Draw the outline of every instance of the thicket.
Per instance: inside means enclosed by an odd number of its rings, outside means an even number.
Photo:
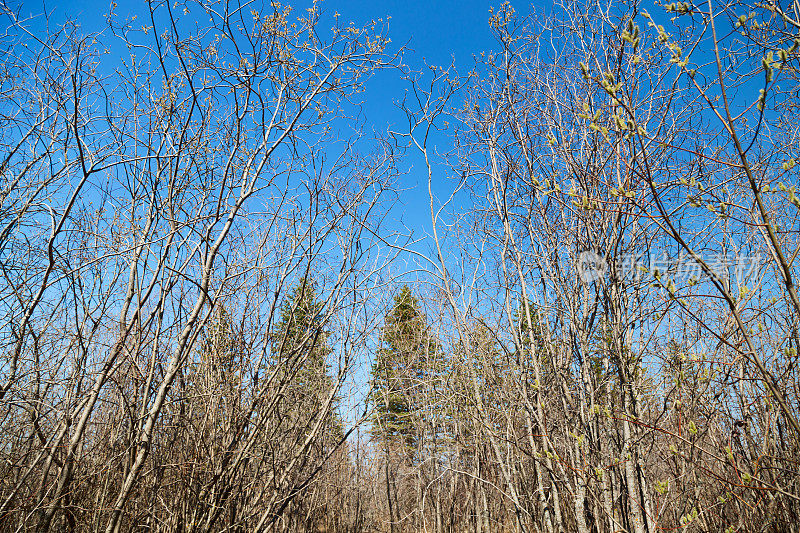
[[[55,27],[46,16],[25,19],[3,2],[0,72],[0,531],[94,531],[523,532],[800,531],[800,407],[797,180],[800,134],[800,4],[728,2],[645,4],[634,2],[559,2],[547,16],[521,17],[506,3],[488,16],[496,49],[476,52],[471,72],[438,66],[414,72],[402,50],[393,50],[380,20],[359,28],[313,6],[299,13],[277,3],[149,2],[147,21],[110,12],[104,30],[92,34],[73,21]],[[370,76],[381,69],[404,75],[409,91],[400,104],[407,126],[371,137],[360,106]],[[431,227],[423,242],[391,222],[408,159],[427,171]]]

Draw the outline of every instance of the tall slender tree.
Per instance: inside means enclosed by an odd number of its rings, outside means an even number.
[[[329,372],[327,359],[332,350],[328,344],[328,334],[325,329],[325,316],[324,303],[317,299],[316,282],[304,276],[283,302],[280,317],[273,336],[273,351],[287,373],[281,377],[288,382],[286,397],[292,409],[301,409],[314,413],[323,410],[325,401],[335,383]],[[341,434],[341,425],[337,419],[335,425],[340,426],[337,433]]]
[[[436,350],[436,343],[430,332],[417,298],[413,296],[408,286],[404,286],[394,298],[393,306],[386,316],[381,335],[381,345],[372,369],[375,413],[372,426],[373,436],[384,442],[401,442],[413,448],[419,437],[417,424],[413,421],[423,407],[420,396],[422,386],[426,377],[426,369]]]
[[[410,479],[417,475],[424,479],[423,466],[420,462],[430,441],[435,444],[435,375],[437,363],[437,343],[430,331],[419,301],[407,286],[403,286],[385,317],[380,338],[380,346],[372,369],[374,414],[372,420],[372,434],[384,456],[383,465],[390,530],[394,533],[401,516],[417,515],[421,505],[421,492],[416,490],[416,502],[410,497],[411,491],[397,487],[399,481]],[[426,436],[426,428],[431,429],[430,434]]]

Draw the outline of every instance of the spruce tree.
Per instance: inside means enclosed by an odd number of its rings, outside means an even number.
[[[220,406],[238,403],[240,399],[236,389],[240,380],[240,374],[243,362],[243,349],[240,336],[234,332],[234,325],[231,317],[222,304],[217,304],[212,316],[203,331],[197,352],[199,357],[192,364],[187,366],[190,370],[187,377],[189,381],[188,385],[213,396],[214,403]]]
[[[281,369],[282,379],[286,381],[286,395],[287,405],[299,416],[307,417],[309,424],[316,420],[334,383],[329,373],[327,359],[332,350],[328,343],[328,334],[325,329],[325,318],[324,303],[317,300],[315,283],[307,278],[303,278],[282,303],[280,320],[276,325],[273,341],[273,352]],[[333,408],[327,416],[330,418],[330,429],[337,436],[342,434],[342,425]]]
[[[436,343],[429,331],[418,301],[405,285],[394,299],[394,304],[386,316],[380,339],[380,347],[372,369],[373,387],[373,398],[375,413],[372,422],[372,435],[386,445],[401,444],[413,449],[419,438],[419,431],[415,419],[423,413],[424,407],[421,396],[422,386],[429,373],[430,361],[435,357]]]
[[[233,332],[233,324],[230,316],[222,304],[218,304],[213,316],[205,328],[203,332],[199,350],[201,360],[221,372],[228,372],[232,371],[241,355],[241,348],[236,337]]]

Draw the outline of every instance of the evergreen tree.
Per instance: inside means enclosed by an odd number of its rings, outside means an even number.
[[[286,401],[291,410],[307,419],[309,424],[316,420],[334,383],[329,373],[327,359],[332,350],[328,344],[328,334],[325,330],[325,315],[323,302],[317,300],[315,283],[307,278],[303,278],[282,304],[280,320],[276,326],[273,338],[273,352],[281,369],[282,379],[286,381]],[[342,425],[335,413],[335,408],[329,414],[331,430],[335,438],[342,434]]]
[[[541,350],[545,343],[545,334],[544,329],[540,322],[540,315],[538,309],[533,302],[528,301],[527,309],[524,302],[520,303],[519,307],[514,314],[514,324],[517,330],[516,332],[520,343],[519,350],[522,355],[531,355]],[[530,313],[530,320],[527,318]]]
[[[430,375],[431,363],[435,358],[437,349],[435,340],[429,331],[418,301],[405,285],[394,299],[394,305],[387,314],[381,333],[381,345],[372,369],[373,387],[373,399],[375,410],[372,426],[372,435],[386,444],[401,443],[413,449],[420,436],[415,419],[422,414],[425,407],[421,397],[422,386]]]
[[[278,367],[279,396],[283,399],[278,403],[272,418],[277,425],[271,438],[281,443],[288,458],[308,441],[309,448],[302,450],[302,466],[297,467],[296,475],[288,483],[300,486],[312,478],[323,479],[333,471],[326,464],[318,474],[315,469],[344,439],[344,425],[337,413],[338,396],[334,396],[330,406],[326,403],[336,383],[329,371],[328,358],[333,350],[329,344],[329,334],[326,330],[326,311],[324,302],[318,300],[317,287],[313,280],[303,277],[281,303],[280,318],[273,331],[272,340],[273,361]],[[321,521],[325,514],[312,492],[302,491],[294,497],[286,512],[295,530],[302,526],[311,532],[313,523]],[[319,431],[313,433],[319,423]]]
[[[234,332],[234,326],[230,315],[222,304],[217,304],[212,316],[203,331],[198,349],[198,358],[192,366],[189,375],[190,385],[213,396],[213,403],[221,408],[225,406],[230,407],[238,403],[240,399],[237,391],[243,359],[243,348],[240,337]]]
[[[204,329],[199,349],[201,361],[208,365],[218,372],[225,372],[232,371],[241,357],[241,347],[233,331],[232,319],[222,304],[218,304],[218,306],[214,311],[214,315]]]

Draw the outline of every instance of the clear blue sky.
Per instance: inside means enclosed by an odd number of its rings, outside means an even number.
[[[415,51],[415,59],[419,61],[424,57],[429,63],[441,64],[447,63],[453,55],[461,66],[468,65],[472,54],[487,50],[492,43],[487,22],[491,6],[498,7],[502,1],[472,0],[403,1],[399,0],[323,0],[320,4],[327,13],[339,12],[344,20],[362,25],[374,19],[391,17],[389,32],[395,46],[408,43]],[[46,9],[61,14],[66,14],[82,22],[88,29],[97,30],[104,25],[103,15],[108,11],[111,2],[107,0],[69,0],[58,2],[51,0],[17,0],[23,7],[23,13],[39,13]],[[146,13],[146,0],[116,0],[118,5],[116,12],[121,15],[127,12]],[[310,4],[309,0],[283,1],[298,11],[303,10]],[[530,0],[512,4],[519,13],[528,13],[531,4]],[[552,2],[536,0],[535,4],[544,5]]]
[[[412,69],[421,70],[425,64],[448,65],[453,57],[459,70],[468,70],[472,63],[472,56],[494,47],[488,24],[489,8],[502,2],[486,0],[403,1],[399,0],[353,0],[323,0],[320,4],[326,14],[341,13],[341,22],[353,21],[356,26],[362,26],[373,20],[389,18],[388,33],[394,49],[407,45],[409,49],[403,59]],[[22,15],[47,11],[53,13],[54,22],[58,23],[68,16],[79,22],[87,32],[100,31],[105,25],[104,15],[109,11],[111,0],[68,0],[61,2],[50,0],[17,0],[22,6]],[[402,116],[393,109],[392,102],[401,97],[405,86],[398,73],[381,75],[370,87],[365,110],[368,119],[376,128],[385,129],[388,124],[397,122]],[[136,13],[143,22],[147,15],[146,0],[117,0],[116,13],[121,16]],[[292,6],[298,14],[311,4],[310,0],[289,0],[282,3]],[[529,3],[516,6],[517,12],[528,12]],[[268,6],[268,0],[258,0],[257,4],[262,2]]]
[[[327,14],[340,13],[342,22],[353,21],[356,26],[362,26],[374,19],[389,19],[388,32],[394,51],[405,45],[409,49],[402,58],[412,70],[424,70],[425,64],[446,66],[454,60],[457,70],[467,72],[473,64],[473,56],[496,47],[488,26],[489,8],[500,6],[501,0],[441,0],[437,1],[365,0],[323,0],[320,5]],[[379,73],[367,87],[364,103],[365,128],[384,133],[388,128],[404,129],[406,116],[395,106],[408,86],[398,71]],[[104,16],[109,10],[111,0],[60,1],[48,0],[17,0],[22,15],[50,12],[56,25],[68,17],[79,22],[86,32],[102,31],[105,26]],[[418,236],[430,231],[426,175],[418,158],[408,156],[401,167],[406,173],[402,178],[401,187],[409,190],[401,196],[402,205],[397,217],[402,215],[403,223],[413,228]],[[146,0],[116,0],[116,13],[122,17],[136,13],[143,22],[148,19]],[[549,0],[526,1],[512,3],[520,16],[529,13],[534,5],[539,13],[549,9],[552,4]],[[291,5],[298,14],[310,5],[310,0],[289,1],[281,2]],[[446,151],[445,140],[441,137],[438,148]]]

